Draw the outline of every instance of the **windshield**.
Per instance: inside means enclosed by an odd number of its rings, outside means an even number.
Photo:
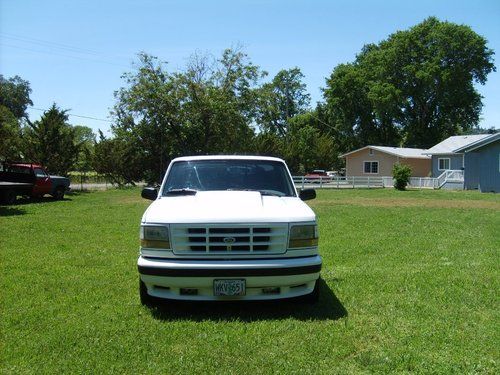
[[[283,196],[295,196],[295,192],[284,163],[276,161],[256,160],[206,160],[184,161],[175,162],[170,168],[162,193],[163,197],[174,192],[189,190],[201,191],[230,190],[241,190],[258,191],[264,194]]]

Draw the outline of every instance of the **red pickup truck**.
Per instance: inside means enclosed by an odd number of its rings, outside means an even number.
[[[54,198],[60,200],[64,198],[64,194],[69,190],[70,180],[64,177],[49,175],[45,169],[41,165],[26,163],[5,163],[0,166],[0,201],[7,204],[14,204],[18,196],[27,196],[35,198],[49,194]]]
[[[305,175],[304,177],[304,181],[307,182],[317,183],[324,182],[331,182],[332,178],[333,177],[329,176],[325,170],[313,170],[312,172]]]

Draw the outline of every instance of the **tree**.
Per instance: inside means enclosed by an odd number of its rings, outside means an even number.
[[[291,170],[297,173],[303,174],[317,168],[326,169],[330,169],[335,163],[337,158],[336,149],[332,138],[328,135],[323,133],[318,125],[319,122],[314,111],[312,111],[296,116],[290,120],[290,128],[285,149],[285,158]]]
[[[180,116],[180,108],[181,100],[178,80],[176,76],[167,72],[163,62],[159,62],[155,57],[142,53],[139,57],[139,64],[135,72],[126,73],[122,76],[127,84],[115,93],[116,103],[112,112],[116,121],[112,126],[112,131],[116,139],[129,140],[141,148],[142,163],[144,167],[144,178],[149,181],[159,181],[172,155],[178,155],[182,150],[187,148],[187,139],[182,130],[182,122]]]
[[[244,152],[251,149],[253,134],[252,124],[254,115],[255,87],[262,74],[259,69],[250,62],[245,54],[237,50],[228,49],[224,51],[220,59],[212,61],[207,57],[196,55],[191,58],[185,71],[173,73],[167,71],[164,63],[158,61],[155,57],[145,54],[139,55],[139,66],[137,71],[123,75],[127,85],[115,93],[116,101],[114,111],[115,123],[112,127],[114,137],[138,146],[144,178],[149,182],[159,182],[170,160],[175,157],[188,154],[227,153]]]
[[[211,62],[209,57],[196,55],[191,58],[186,73],[182,75],[181,82],[185,100],[182,110],[184,122],[189,125],[186,129],[189,135],[194,154],[247,152],[251,150],[251,144],[254,134],[251,125],[254,117],[256,97],[255,87],[262,74],[259,68],[250,62],[247,55],[239,50],[227,49],[218,60]]]
[[[106,138],[99,129],[99,141],[95,143],[92,159],[92,167],[98,173],[106,175],[112,182],[120,186],[127,184],[134,184],[134,181],[140,181],[143,177],[143,169],[141,163],[141,152],[137,144],[128,140],[124,137]]]
[[[0,75],[0,106],[6,107],[13,115],[16,119],[27,118],[27,112],[26,114],[27,107],[33,105],[30,96],[31,90],[29,82],[22,79],[17,75],[6,80],[3,75]]]
[[[474,87],[475,83],[485,84],[488,73],[495,70],[493,63],[493,51],[486,46],[486,40],[467,26],[440,21],[433,16],[408,30],[396,32],[377,45],[371,44],[364,46],[354,63],[338,65],[329,78],[324,93],[329,122],[335,130],[335,135],[349,150],[350,143],[356,147],[368,144],[380,144],[427,148],[449,136],[470,131],[477,125],[482,104],[480,95]]]
[[[75,141],[76,145],[79,145],[79,151],[77,159],[75,165],[76,170],[83,172],[87,172],[92,170],[92,163],[94,150],[94,146],[96,142],[96,137],[91,128],[81,125],[74,125],[73,127],[75,135]]]
[[[67,110],[61,110],[54,103],[51,108],[44,112],[40,120],[30,124],[24,130],[25,148],[24,152],[26,160],[44,165],[50,172],[65,175],[74,168],[80,150],[81,144],[77,142],[76,133],[75,129],[67,123],[68,117]]]
[[[299,114],[306,112],[310,103],[310,96],[306,91],[306,85],[302,81],[304,76],[298,67],[292,69],[282,70],[278,72],[271,82],[264,84],[259,91],[258,116],[258,122],[262,131],[279,135],[281,137],[285,137],[288,132],[290,119]]]
[[[33,104],[30,98],[31,89],[28,81],[23,80],[18,76],[7,79],[0,75],[0,159],[20,160],[22,156],[21,150],[22,146],[21,131],[21,126],[27,119],[27,115],[26,111],[28,106]]]
[[[0,160],[20,160],[21,158],[21,129],[19,121],[7,107],[0,105]]]
[[[282,138],[275,134],[270,132],[261,132],[254,137],[253,144],[253,149],[255,153],[259,155],[279,157],[283,158],[285,153],[284,146],[284,142]]]
[[[392,171],[394,181],[395,181],[394,185],[395,189],[400,190],[405,190],[408,183],[409,183],[412,171],[411,167],[407,165],[396,163],[398,164],[394,164]]]

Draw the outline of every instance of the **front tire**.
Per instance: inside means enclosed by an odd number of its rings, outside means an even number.
[[[60,200],[64,199],[65,191],[64,187],[58,187],[55,191],[53,195],[53,198],[56,200]]]

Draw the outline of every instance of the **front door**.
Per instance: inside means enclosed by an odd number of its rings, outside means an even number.
[[[46,172],[43,169],[39,168],[35,168],[33,169],[36,179],[35,184],[33,190],[33,195],[36,196],[42,196],[46,194],[49,194],[51,191],[52,184],[50,179]]]

